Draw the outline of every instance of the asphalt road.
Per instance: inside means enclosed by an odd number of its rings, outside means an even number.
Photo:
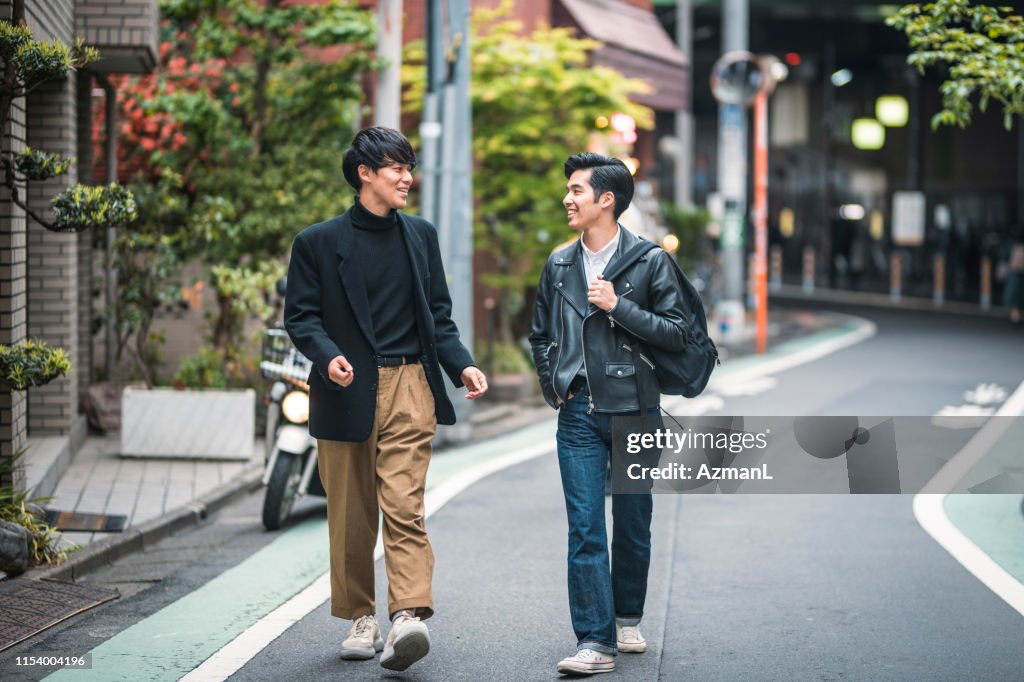
[[[921,529],[912,515],[910,495],[658,495],[656,501],[648,607],[642,627],[650,646],[646,655],[620,655],[616,672],[601,679],[699,680],[1024,680],[1024,620],[963,568]],[[326,603],[318,606],[244,665],[231,680],[303,679],[555,680],[554,663],[574,650],[565,589],[565,517],[555,457],[549,454],[497,472],[466,489],[431,517],[428,524],[437,559],[434,588],[437,614],[430,622],[434,650],[406,673],[392,674],[370,662],[342,662],[336,653],[346,624],[330,617]],[[942,411],[994,410],[1024,379],[1024,334],[997,320],[906,312],[846,309],[877,324],[876,336],[817,360],[708,395],[705,413],[729,415],[933,415]],[[123,561],[89,579],[136,593],[76,618],[17,649],[15,653],[77,653],[112,644],[224,576],[266,555],[256,570],[279,574],[299,571],[283,558],[268,554],[285,536],[297,537],[322,518],[319,501],[311,501],[287,532],[272,534],[259,530],[259,497],[252,496],[223,511],[206,527],[168,540],[149,553]],[[173,666],[144,668],[147,651],[132,649],[119,660],[120,679],[177,679]],[[198,608],[188,626],[199,639],[218,604],[241,598],[246,585],[239,583],[237,594],[221,586]],[[40,679],[38,671],[10,668],[10,651],[0,656],[3,680]],[[382,611],[386,589],[380,569],[378,591]],[[312,532],[309,544],[325,540]]]

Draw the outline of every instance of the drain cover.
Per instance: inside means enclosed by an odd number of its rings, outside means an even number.
[[[47,524],[63,531],[108,532],[123,532],[127,519],[126,515],[113,515],[71,512],[65,512],[57,510],[47,509],[45,513],[45,520]]]
[[[0,594],[0,652],[68,618],[100,604],[117,598],[121,595],[115,590],[89,585],[57,581],[41,580],[27,583],[10,592]]]

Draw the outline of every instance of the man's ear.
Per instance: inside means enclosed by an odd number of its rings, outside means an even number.
[[[600,208],[605,209],[614,208],[615,200],[614,194],[609,191],[601,195],[598,201]]]
[[[357,174],[361,181],[366,182],[372,179],[373,172],[375,171],[365,164],[360,164],[357,169]]]

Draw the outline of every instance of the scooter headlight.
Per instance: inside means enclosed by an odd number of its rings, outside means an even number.
[[[292,391],[285,396],[281,403],[282,412],[285,418],[292,423],[301,424],[307,422],[309,418],[309,398],[308,394],[302,391]]]

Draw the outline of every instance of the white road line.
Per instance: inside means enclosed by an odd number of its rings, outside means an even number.
[[[330,576],[328,571],[316,579],[313,583],[242,633],[181,679],[185,682],[221,682],[235,673],[294,624],[300,621],[330,598]],[[554,452],[556,446],[553,438],[546,441],[479,464],[453,475],[425,493],[425,513],[428,518],[461,492],[484,477],[533,458]],[[383,555],[382,544],[379,540],[374,555],[375,561]]]
[[[853,331],[777,358],[767,359],[751,366],[717,375],[713,375],[704,395],[696,399],[688,399],[677,396],[663,396],[662,406],[665,412],[672,415],[698,415],[710,410],[720,409],[707,400],[699,402],[703,399],[718,398],[712,392],[720,390],[724,393],[731,392],[733,388],[816,360],[875,336],[877,332],[877,326],[871,321],[854,316],[836,313],[831,314],[847,324],[856,325]]]
[[[856,328],[850,332],[781,357],[763,361],[753,366],[727,373],[717,378],[713,375],[708,390],[713,390],[720,381],[732,383],[740,381],[746,381],[787,370],[823,357],[872,337],[877,334],[877,327],[873,322],[859,317],[835,313],[829,314],[849,324],[855,324]]]
[[[945,513],[944,498],[1007,429],[1011,421],[1008,417],[1024,415],[1024,382],[979,432],[948,462],[936,474],[913,499],[913,510],[916,520],[927,533],[968,571],[1016,611],[1024,617],[1024,585],[1004,569],[957,528]]]

